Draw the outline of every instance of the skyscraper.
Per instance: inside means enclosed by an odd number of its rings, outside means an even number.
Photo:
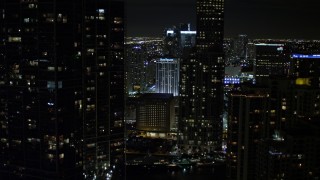
[[[247,56],[247,49],[248,39],[247,35],[244,35],[240,34],[240,36],[239,34],[235,40],[234,45],[234,50],[236,54],[237,58],[238,59],[239,59],[241,64],[244,64],[246,60]]]
[[[217,148],[221,146],[222,132],[223,97],[224,60],[223,46],[224,28],[224,0],[197,0],[196,4],[197,20],[197,27],[196,46],[194,51],[190,57],[183,59],[181,67],[181,82],[180,123],[180,142],[185,145],[203,147],[209,149]]]
[[[145,76],[146,76],[145,63],[147,59],[147,57],[146,48],[141,45],[137,45],[136,44],[132,45],[127,45],[126,48],[126,68],[127,76],[126,83],[127,90],[129,94],[133,94],[135,92],[143,92],[145,89],[145,85],[147,84]]]
[[[287,76],[289,72],[289,55],[287,51],[288,47],[284,44],[268,43],[269,44],[264,43],[260,43],[255,45],[256,49],[255,75],[256,76],[257,84],[266,80],[271,76]]]
[[[156,92],[159,93],[170,93],[174,95],[174,96],[178,96],[179,92],[179,76],[180,64],[179,59],[175,58],[160,58],[156,63]]]
[[[105,174],[109,167],[119,160],[123,152],[123,128],[124,84],[123,65],[124,11],[123,2],[108,0],[9,0],[1,0],[0,5],[1,21],[0,46],[0,122],[1,126],[0,135],[0,177],[15,177],[38,179],[76,179],[97,177]]]

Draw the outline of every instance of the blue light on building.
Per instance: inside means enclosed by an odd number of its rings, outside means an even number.
[[[225,77],[224,80],[224,84],[240,84],[241,80],[240,82],[240,78],[236,77]]]
[[[309,59],[313,59],[320,58],[320,54],[306,54],[308,55],[304,54],[292,54],[292,56],[290,57],[294,58],[298,58]]]

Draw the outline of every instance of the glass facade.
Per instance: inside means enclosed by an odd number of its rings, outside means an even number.
[[[156,92],[159,93],[171,93],[175,96],[179,96],[179,76],[180,64],[179,59],[175,58],[160,58],[156,63]]]
[[[31,178],[81,178],[101,174],[103,170],[112,164],[123,152],[123,108],[124,104],[123,64],[124,20],[123,1],[82,0],[4,0],[0,4],[1,19],[0,50],[0,121],[1,125],[0,138],[0,170],[1,174]]]

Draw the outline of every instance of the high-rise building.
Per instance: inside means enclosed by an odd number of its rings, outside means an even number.
[[[122,1],[78,0],[2,0],[0,4],[1,22],[0,45],[0,125],[0,177],[5,179],[9,177],[31,179],[78,179],[98,177],[106,174],[109,167],[111,167],[122,158],[123,148],[124,75],[123,70],[124,18],[124,5]]]
[[[167,56],[175,57],[179,57],[181,53],[180,51],[179,42],[179,35],[180,33],[179,28],[178,28],[174,26],[173,28],[167,28],[169,29],[165,30],[164,41],[164,55]]]
[[[248,42],[246,48],[246,54],[247,52],[246,60],[246,64],[250,70],[251,69],[252,69],[254,65],[256,56],[256,51],[255,44],[252,42]]]
[[[187,49],[191,48],[195,46],[196,36],[196,31],[191,31],[190,23],[186,24],[182,23],[178,28],[175,25],[173,28],[169,28],[165,30],[164,43],[164,54],[167,56],[176,57],[180,57],[182,54],[184,49],[187,48]]]
[[[305,54],[293,53],[290,60],[291,62],[290,74],[294,77],[299,78],[300,84],[303,81],[309,85],[315,87],[320,87],[320,61],[319,63],[320,58],[320,54]]]
[[[183,51],[184,48],[191,48],[195,46],[196,36],[196,31],[192,31],[190,29],[186,30],[180,31],[180,47]]]
[[[268,79],[271,76],[285,76],[289,74],[289,55],[287,46],[283,44],[270,43],[268,44],[264,43],[260,43],[255,45],[256,47],[256,53],[255,72],[255,76],[258,83]]]
[[[320,102],[319,87],[319,52],[317,43],[305,43],[299,42],[298,44],[290,43],[285,44],[289,46],[279,46],[279,44],[263,44],[259,43],[257,46],[257,66],[259,60],[262,77],[257,85],[243,86],[241,88],[242,92],[237,94],[232,93],[228,100],[228,127],[226,163],[227,163],[227,178],[232,179],[315,179],[320,178],[319,163],[319,150],[320,146],[319,131]]]
[[[189,146],[201,146],[210,150],[221,147],[222,133],[223,101],[224,58],[223,48],[224,26],[224,0],[196,0],[197,26],[196,47],[189,57],[182,60],[181,66],[180,113],[180,118],[179,122],[180,130],[180,143]]]
[[[130,96],[134,96],[138,93],[150,93],[155,92],[156,74],[156,61],[158,58],[163,56],[163,42],[162,38],[146,37],[139,37],[141,38],[133,37],[127,37],[125,47],[125,57],[126,87],[126,91]]]
[[[235,93],[230,95],[228,110],[228,127],[227,150],[226,160],[227,162],[227,175],[228,179],[241,180],[245,179],[249,180],[253,180],[255,175],[256,155],[256,149],[258,141],[263,137],[264,127],[267,121],[268,94],[264,93],[258,93],[245,92],[241,93]]]
[[[179,59],[175,58],[160,58],[156,63],[156,92],[159,93],[171,93],[175,96],[179,96],[179,78],[180,64]]]
[[[145,64],[147,60],[146,48],[144,46],[135,44],[133,45],[127,45],[126,48],[126,70],[127,74],[126,83],[127,92],[130,94],[133,94],[137,92],[142,92],[145,90],[147,82],[146,81],[146,76]]]
[[[235,38],[234,45],[234,50],[237,60],[242,64],[246,64],[247,53],[247,49],[248,39],[247,35],[246,35],[241,34],[236,37],[238,38]]]

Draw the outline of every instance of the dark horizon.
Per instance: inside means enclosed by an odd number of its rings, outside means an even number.
[[[271,0],[227,0],[225,3],[225,38],[231,38],[241,34],[247,34],[249,38],[253,39],[257,38],[268,39],[276,38],[277,39],[320,39],[320,24],[315,23],[320,16],[317,12],[319,7],[315,0],[311,0],[307,3],[301,3],[297,0],[285,0],[281,1]],[[195,4],[195,0],[176,0],[172,1],[166,0],[155,0],[151,3],[146,0],[127,1],[127,36],[134,36],[141,37],[146,36],[157,37],[161,36],[164,29],[180,23],[191,23],[194,30],[196,25]]]

